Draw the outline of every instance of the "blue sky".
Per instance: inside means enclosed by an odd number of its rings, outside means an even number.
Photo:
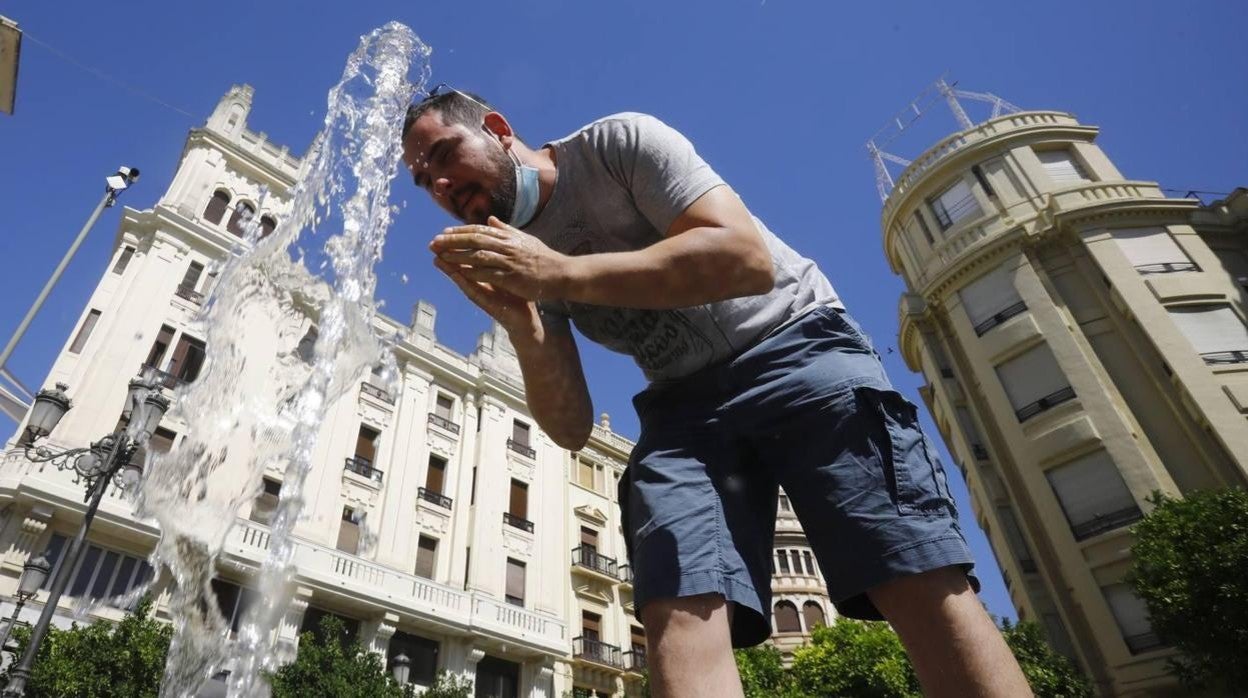
[[[915,402],[921,379],[885,348],[896,345],[897,301],[903,285],[888,269],[881,250],[878,201],[863,143],[942,72],[965,89],[994,92],[1024,108],[1065,110],[1105,130],[1099,142],[1128,178],[1160,181],[1165,188],[1225,191],[1248,184],[1248,53],[1237,21],[1239,2],[874,3],[783,0],[676,0],[401,3],[219,2],[212,3],[7,2],[1,8],[35,39],[193,115],[188,117],[68,62],[30,39],[23,46],[16,115],[0,117],[0,338],[7,338],[101,194],[102,178],[122,163],[142,168],[143,177],[122,203],[144,209],[158,200],[175,169],[187,129],[201,123],[230,84],[248,82],[257,90],[249,126],[301,153],[323,117],[326,94],[361,35],[393,18],[408,23],[432,48],[433,79],[480,92],[499,106],[529,143],[557,137],[598,116],[625,110],[651,112],[683,131],[774,232],[820,263],[853,312],[875,339],[896,384]],[[396,183],[394,201],[407,204],[391,229],[378,291],[391,315],[406,320],[417,297],[436,303],[440,341],[468,353],[488,321],[430,266],[425,242],[449,221],[404,180]],[[121,209],[108,210],[8,365],[25,384],[38,388],[109,259]],[[582,344],[595,409],[610,412],[615,429],[635,438],[638,426],[629,399],[644,383],[628,359]],[[975,525],[956,468],[949,467],[992,613],[1015,616],[990,551]],[[936,111],[893,152],[912,157],[955,126],[946,112]]]

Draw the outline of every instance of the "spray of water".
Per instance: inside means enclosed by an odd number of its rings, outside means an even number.
[[[163,533],[152,560],[170,594],[175,633],[160,695],[193,696],[208,675],[229,664],[231,696],[267,695],[263,672],[275,670],[281,659],[275,630],[291,598],[293,574],[291,533],[303,507],[302,492],[327,406],[353,387],[372,366],[383,365],[382,380],[395,380],[394,356],[373,328],[376,265],[393,211],[386,199],[401,156],[400,131],[406,106],[427,81],[429,49],[403,24],[391,23],[364,36],[329,95],[324,125],[305,160],[303,174],[290,196],[289,212],[270,236],[259,240],[259,224],[250,224],[246,242],[221,266],[218,284],[202,309],[209,359],[197,380],[179,391],[176,410],[189,425],[186,441],[149,467],[136,503],[139,515],[156,519]],[[228,623],[220,614],[210,587],[219,554],[242,506],[259,494],[265,472],[283,473],[280,499],[273,516],[267,556],[256,579],[256,593],[235,643],[227,642]],[[314,253],[316,229],[332,225],[335,230]],[[256,355],[254,347],[280,347],[278,355]]]

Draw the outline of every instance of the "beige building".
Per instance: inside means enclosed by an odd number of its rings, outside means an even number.
[[[1150,508],[1145,498],[1155,489],[1175,496],[1198,489],[1248,485],[1248,331],[1244,323],[1248,265],[1248,190],[1206,206],[1191,198],[1167,198],[1155,183],[1125,179],[1095,143],[1098,130],[1060,112],[1020,112],[997,117],[946,137],[908,165],[883,203],[882,226],[887,260],[908,286],[899,308],[901,345],[907,364],[927,378],[922,394],[969,485],[974,512],[992,544],[1020,618],[1040,622],[1058,648],[1075,657],[1105,696],[1176,695],[1178,683],[1164,671],[1170,651],[1151,631],[1144,606],[1123,581],[1131,563],[1129,526]]]
[[[399,386],[388,392],[370,374],[328,408],[304,492],[306,510],[294,529],[297,594],[275,638],[282,653],[293,657],[301,631],[313,628],[324,614],[338,615],[365,645],[387,659],[403,652],[412,659],[411,681],[427,685],[439,669],[470,677],[482,696],[541,698],[637,695],[645,666],[645,632],[636,620],[616,492],[633,443],[612,431],[604,414],[583,451],[569,454],[540,431],[527,411],[516,356],[498,327],[482,335],[475,351],[466,357],[437,342],[435,308],[422,301],[407,324],[379,315],[374,324],[381,334],[398,337]],[[255,215],[269,232],[286,212],[288,194],[303,168],[302,159],[247,127],[252,88],[242,85],[225,94],[204,127],[191,130],[169,189],[151,210],[125,209],[111,259],[44,384],[67,383],[74,405],[51,436],[50,447],[80,447],[115,429],[129,380],[142,368],[160,372],[168,396],[178,399],[178,386],[195,381],[211,352],[198,312],[215,279],[214,270],[241,238],[243,218]],[[0,468],[0,615],[8,618],[23,563],[44,552],[55,564],[81,521],[83,490],[71,474],[28,461],[20,445],[24,424],[7,442]],[[87,619],[121,617],[119,596],[152,578],[147,561],[159,534],[152,522],[135,519],[129,502],[114,489],[105,499],[89,536],[90,544],[62,599],[56,623],[67,626],[76,607],[88,606]],[[232,635],[237,631],[270,541],[269,522],[282,490],[282,471],[272,468],[226,539],[213,588]],[[782,502],[777,546],[782,557],[776,573],[778,644],[792,646],[832,613],[799,527]],[[174,409],[163,421],[148,448],[166,452],[185,439],[189,428]],[[247,337],[249,362],[299,348],[272,346],[268,328],[258,328]],[[44,590],[22,609],[22,621],[34,622],[48,596]],[[315,336],[307,319],[288,337]],[[160,594],[157,615],[169,619],[168,597]]]

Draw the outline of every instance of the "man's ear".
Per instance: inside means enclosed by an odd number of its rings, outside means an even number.
[[[514,132],[509,123],[503,115],[494,111],[484,114],[484,126],[487,131],[496,136],[505,148],[510,148],[515,139]]]

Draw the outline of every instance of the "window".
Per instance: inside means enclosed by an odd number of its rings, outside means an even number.
[[[929,202],[931,208],[940,226],[942,231],[947,230],[960,221],[969,218],[977,217],[983,213],[970,187],[965,180],[959,179]]]
[[[337,618],[342,624],[342,633],[338,639],[344,644],[353,641],[358,637],[360,620],[346,617],[315,607],[309,606],[304,613],[299,632],[300,636],[306,632],[312,632],[321,642],[326,639],[321,626],[324,619],[331,616]]]
[[[452,411],[454,402],[452,398],[441,393],[439,393],[436,398],[435,413],[437,416],[448,421],[452,421]]]
[[[1099,451],[1048,471],[1046,476],[1058,499],[1076,540],[1082,540],[1104,532],[1125,526],[1139,519],[1142,514],[1107,451]]]
[[[254,522],[266,525],[270,523],[278,503],[281,487],[280,482],[264,477],[262,490],[253,503],[250,519]]]
[[[581,526],[581,544],[582,548],[587,548],[596,552],[598,547],[599,535],[598,531],[591,527],[585,526]]]
[[[418,546],[415,573],[418,576],[428,579],[433,579],[434,575],[438,540],[424,535],[420,535],[418,541]]]
[[[509,506],[508,512],[514,517],[527,520],[527,503],[528,485],[521,481],[512,478],[510,487]]]
[[[935,245],[935,240],[926,221],[920,212],[917,209],[913,215],[919,229],[927,241],[929,245]]]
[[[778,566],[781,574],[789,574],[790,572],[788,557],[784,550],[779,550],[777,553]]]
[[[507,603],[518,606],[523,606],[525,597],[525,574],[526,568],[523,562],[507,558],[505,598]]]
[[[633,652],[645,654],[646,649],[646,638],[644,628],[634,625],[630,628],[630,634],[631,648]]]
[[[586,459],[577,457],[577,481],[579,485],[588,489],[595,490],[595,477],[594,464]]]
[[[445,482],[446,459],[440,457],[435,455],[430,455],[428,465],[425,488],[429,492],[439,494],[443,494]]]
[[[996,366],[997,374],[1020,422],[1025,421],[1056,405],[1076,397],[1047,344],[1040,344],[1023,354]]]
[[[278,222],[272,216],[266,215],[261,217],[260,222],[261,228],[260,239],[263,239],[274,232]]]
[[[158,453],[167,453],[172,450],[177,436],[176,432],[163,427],[158,427],[148,440],[147,447],[150,451]]]
[[[811,551],[802,551],[802,556],[805,567],[806,573],[811,576],[815,576],[815,568]]]
[[[1207,364],[1228,364],[1248,362],[1248,329],[1231,307],[1224,305],[1169,306],[1170,315],[1180,330]]]
[[[410,669],[408,679],[409,683],[427,686],[434,684],[436,676],[440,646],[436,641],[401,631],[396,631],[390,640],[387,651],[388,663],[392,665],[394,657],[400,654],[406,655],[410,663]]]
[[[358,521],[360,517],[352,507],[344,507],[342,514],[336,548],[341,551],[354,555],[358,554],[360,533]]]
[[[203,213],[203,218],[207,221],[214,224],[220,224],[228,207],[231,198],[229,193],[224,190],[216,190],[209,201]]]
[[[599,642],[601,635],[601,616],[587,611],[582,611],[582,632],[581,634],[583,638],[595,642]]]
[[[1021,569],[1025,572],[1035,571],[1035,564],[1020,527],[1015,516],[1010,508],[1006,506],[999,506],[998,515],[1007,544],[1018,561]]]
[[[1120,583],[1104,587],[1102,591],[1126,643],[1132,654],[1136,654],[1163,646],[1159,637],[1153,632],[1145,603],[1135,595],[1127,584]]]
[[[808,601],[803,604],[802,613],[806,628],[808,632],[813,632],[815,627],[826,625],[826,618],[822,607],[817,603],[813,601]]]
[[[519,688],[520,665],[515,663],[487,655],[477,665],[475,684],[475,696],[482,698],[519,698]]]
[[[216,599],[218,609],[221,613],[229,630],[229,637],[235,638],[244,615],[255,599],[255,592],[220,578],[214,578],[211,582],[211,587]]]
[[[793,603],[786,601],[779,601],[774,606],[774,613],[776,624],[776,632],[781,633],[802,633],[801,623],[797,609]]]
[[[786,494],[780,494],[779,497],[779,509],[784,512],[788,512],[792,511],[790,501]]]
[[[179,285],[179,288],[193,291],[197,289],[200,278],[204,270],[204,265],[193,260],[188,266],[183,279]]]
[[[526,447],[530,447],[530,429],[529,425],[518,420],[513,420],[513,433],[512,440],[517,444]]]
[[[143,559],[94,545],[89,543],[72,575],[65,594],[71,597],[84,597],[96,600],[108,599],[115,604],[121,602],[123,596],[148,582],[152,575],[152,569]],[[59,534],[53,534],[44,555],[53,566],[42,588],[47,589],[60,570],[63,555],[68,547],[68,540]]]
[[[958,293],[965,311],[977,335],[981,336],[996,326],[1025,311],[1026,307],[1013,283],[1012,274],[1002,265],[963,287]]]
[[[117,274],[123,273],[127,266],[135,251],[135,248],[130,246],[125,246],[121,251],[112,269],[112,273]]]
[[[796,574],[802,574],[802,565],[799,551],[795,550],[790,550],[789,552],[791,557],[793,573]]]
[[[1070,150],[1042,150],[1035,153],[1049,177],[1056,186],[1063,187],[1091,181]]]
[[[354,456],[357,462],[362,462],[363,465],[370,466],[375,461],[378,441],[380,435],[379,431],[366,425],[360,425],[357,440]]]
[[[972,167],[971,171],[976,180],[987,196],[995,198],[996,194],[988,180],[985,176],[980,165],[977,164]]]
[[[1110,230],[1113,239],[1133,267],[1142,274],[1150,274],[1189,271],[1198,271],[1197,267],[1180,247],[1165,227],[1150,227],[1146,228],[1124,228]]]
[[[206,356],[206,348],[203,341],[183,333],[176,346],[167,371],[179,381],[188,383],[194,382],[197,378]]]
[[[89,338],[101,315],[101,311],[95,309],[91,309],[83,321],[69,349],[70,353],[77,354],[81,352]]]
[[[144,364],[148,366],[159,369],[163,361],[169,346],[171,345],[175,329],[163,324]]]
[[[255,210],[253,206],[245,202],[239,202],[236,206],[227,226],[228,232],[242,238],[245,234],[245,227],[255,214]]]
[[[475,505],[475,496],[477,480],[477,467],[475,464],[472,469],[470,492],[470,505]]]

